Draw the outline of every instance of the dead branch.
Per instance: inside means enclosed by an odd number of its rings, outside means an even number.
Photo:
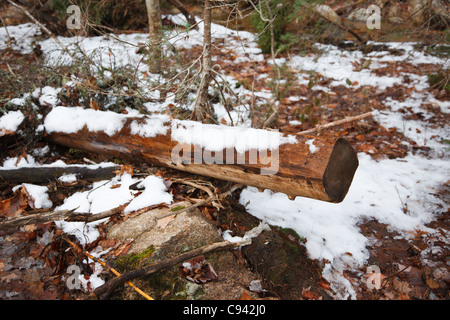
[[[68,50],[66,46],[64,46],[60,40],[55,36],[53,32],[52,32],[44,25],[40,22],[27,10],[23,7],[10,0],[7,0],[10,4],[19,9],[26,15],[35,23],[45,32],[51,37],[53,38],[58,45],[62,48],[63,52],[64,52],[68,54],[75,60],[75,56]]]
[[[276,119],[278,115],[279,111],[279,105],[277,105],[274,110],[268,118],[262,123],[260,127],[263,129],[268,128]]]
[[[0,183],[2,182],[10,184],[27,183],[47,183],[66,174],[75,174],[79,178],[91,182],[105,179],[109,179],[115,176],[115,172],[119,167],[117,166],[103,167],[92,169],[87,166],[69,166],[65,167],[26,167],[15,169],[0,169]]]
[[[148,266],[143,268],[131,271],[109,281],[94,290],[92,294],[101,299],[106,294],[118,286],[122,285],[128,281],[140,277],[149,275],[156,272],[170,268],[182,262],[193,258],[203,254],[221,250],[225,250],[247,245],[251,244],[251,239],[233,243],[228,241],[219,242],[204,246],[190,251],[177,256]]]
[[[33,224],[43,223],[53,221],[57,221],[62,220],[70,222],[83,222],[87,223],[99,220],[110,217],[114,215],[123,212],[121,207],[109,210],[98,213],[99,214],[73,212],[78,208],[67,210],[63,210],[42,212],[13,218],[5,220],[0,223],[0,230],[1,230]]]
[[[212,75],[211,74],[211,62],[212,64],[211,55],[211,5],[209,0],[205,0],[204,9],[204,27],[203,42],[202,65],[202,72],[201,81],[197,93],[197,97],[195,103],[193,115],[195,120],[203,122],[208,122],[212,119],[211,114],[211,110],[208,109],[209,103],[208,94],[208,90],[211,80]]]
[[[65,241],[69,243],[76,251],[85,255],[92,260],[96,262],[101,264],[101,265],[109,270],[117,276],[121,276],[121,274],[115,269],[109,266],[104,262],[101,260],[94,257],[88,253],[84,251],[77,245],[67,238],[66,237],[62,237]],[[140,289],[131,282],[129,281],[128,280],[127,284],[144,297],[148,300],[154,300],[154,299]]]
[[[211,196],[204,200],[198,202],[190,206],[189,206],[177,211],[168,213],[158,217],[157,219],[159,220],[165,218],[169,216],[177,215],[185,212],[197,207],[206,205],[214,201],[222,199],[230,195],[235,191],[240,188],[244,186],[240,184],[235,184],[226,192],[219,195],[215,194]]]
[[[315,132],[319,132],[324,129],[344,124],[352,122],[361,120],[372,116],[372,112],[368,112],[363,114],[355,116],[348,117],[344,119],[339,120],[322,125],[319,125],[313,128],[303,131],[296,133],[298,135],[310,134]]]

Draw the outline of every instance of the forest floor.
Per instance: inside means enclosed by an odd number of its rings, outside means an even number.
[[[288,133],[299,132],[319,125],[372,111],[372,118],[322,130],[319,134],[345,137],[358,153],[360,165],[346,199],[340,205],[299,198],[290,201],[284,194],[248,187],[235,193],[222,211],[209,204],[199,211],[221,231],[230,230],[234,236],[241,236],[261,220],[280,230],[294,230],[287,238],[301,250],[297,263],[304,265],[293,276],[305,278],[304,287],[296,288],[278,284],[268,277],[270,267],[257,265],[251,252],[234,253],[234,258],[260,277],[265,291],[251,298],[312,299],[449,299],[449,207],[450,197],[449,172],[449,89],[439,82],[449,70],[448,52],[407,42],[371,43],[363,49],[348,42],[338,45],[313,44],[305,51],[294,50],[273,60],[270,55],[262,54],[252,33],[235,31],[213,24],[213,63],[217,72],[217,81],[210,92],[218,124],[251,126],[278,109],[278,116],[272,128]],[[132,88],[157,83],[162,79],[147,72],[143,53],[130,45],[145,42],[147,34],[119,34],[120,41],[105,36],[86,38],[59,38],[75,52],[74,42],[99,66],[98,73],[87,73],[59,48],[53,39],[46,39],[34,24],[8,28],[9,35],[0,28],[1,111],[5,115],[13,110],[21,110],[30,125],[2,136],[2,168],[36,167],[61,161],[65,164],[114,162],[127,165],[117,176],[124,187],[130,173],[154,174],[166,180],[167,192],[173,195],[172,205],[190,198],[206,197],[204,193],[172,182],[181,175],[170,170],[154,168],[48,144],[42,138],[41,115],[53,107],[81,105],[123,112],[166,113],[176,117],[186,117],[192,110],[196,90],[188,89],[181,99],[173,93],[174,89],[156,89],[138,97],[132,94]],[[106,226],[128,218],[122,216],[92,227],[99,230],[97,238],[87,243],[82,243],[83,234],[53,222],[0,231],[0,299],[63,299],[86,298],[91,291],[109,277],[108,270],[95,271],[93,260],[87,263],[61,236],[72,232],[71,240],[79,243],[86,252],[96,252],[101,259],[108,260],[127,255],[131,241],[111,241],[106,238]],[[121,189],[117,180],[94,185],[77,179],[51,181],[43,192],[33,193],[34,187],[3,183],[1,191],[0,216],[8,217],[27,214],[32,209],[75,209],[79,196],[99,188],[107,198],[109,189]],[[168,41],[176,53],[172,58],[181,65],[194,61],[202,52],[201,23],[200,30],[174,34]],[[84,285],[82,290],[69,290],[66,285],[67,267],[73,264],[83,266]],[[255,251],[264,243],[278,243],[276,239],[263,233],[255,243]],[[116,92],[105,90],[99,82],[113,81]],[[219,299],[237,298],[223,292],[213,297]],[[282,80],[277,83],[274,63],[280,68]],[[223,182],[206,179],[213,187],[224,187]],[[6,43],[10,36],[16,38],[9,48]],[[242,298],[252,290],[235,293]],[[219,275],[226,270],[214,265]],[[180,15],[169,18],[179,22]],[[140,179],[129,179],[130,185]]]

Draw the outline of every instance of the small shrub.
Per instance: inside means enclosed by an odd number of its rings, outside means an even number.
[[[293,4],[291,0],[274,0],[268,2],[271,13],[274,18],[273,24],[274,40],[274,51],[282,51],[289,47],[292,38],[286,34],[286,32],[289,22],[289,14],[292,9],[289,6]],[[264,21],[269,19],[270,15],[265,1],[260,1],[259,6],[260,12],[262,13],[263,17],[255,10],[251,17],[252,24],[258,33],[258,42],[260,47],[264,53],[271,53],[271,34],[269,25],[270,21]]]
[[[323,2],[322,0],[267,0],[274,19],[273,23],[274,39],[274,50],[278,53],[285,51],[294,45],[298,46],[300,50],[311,42],[319,41],[321,38],[328,41],[333,38],[331,35],[336,27],[320,19],[318,14],[314,10],[314,6]],[[269,19],[270,15],[265,1],[261,1],[257,11],[255,10],[251,17],[252,24],[258,33],[258,43],[264,53],[271,53],[271,34],[269,25],[269,21],[263,21]],[[263,19],[260,15],[258,11],[262,13]]]

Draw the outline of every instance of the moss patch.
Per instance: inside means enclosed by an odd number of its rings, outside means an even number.
[[[153,246],[149,246],[149,247],[140,253],[136,254],[130,254],[118,257],[114,262],[114,264],[117,270],[122,273],[139,268],[141,268],[151,263],[152,259],[151,258],[155,250]]]
[[[274,227],[276,228],[284,234],[288,236],[292,237],[298,240],[299,242],[304,243],[306,242],[306,238],[300,236],[294,229],[288,228]]]

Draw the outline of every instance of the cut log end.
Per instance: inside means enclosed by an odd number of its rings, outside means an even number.
[[[359,164],[356,153],[348,141],[342,138],[337,140],[332,152],[327,166],[324,173],[323,182],[325,190],[332,202],[339,203],[345,198]]]

